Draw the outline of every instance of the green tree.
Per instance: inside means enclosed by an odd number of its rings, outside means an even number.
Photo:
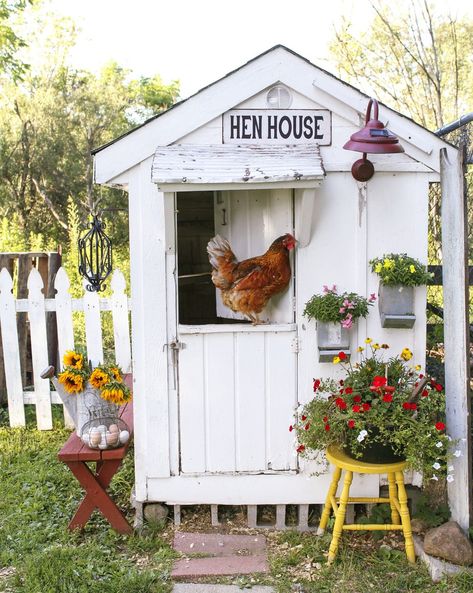
[[[336,32],[330,50],[339,75],[366,92],[405,114],[426,127],[435,130],[452,121],[471,110],[473,102],[473,74],[471,66],[473,51],[473,20],[466,18],[459,20],[439,10],[427,0],[400,1],[394,5],[379,1],[372,1],[373,18],[369,27],[364,33],[354,33],[351,23],[345,18]]]
[[[68,65],[68,54],[75,42],[75,25],[68,18],[56,19],[39,12],[36,16],[35,36],[28,39],[30,52],[44,52],[45,58],[37,60],[18,85],[12,81],[4,85],[0,93],[0,215],[9,216],[15,211],[25,234],[43,232],[62,244],[67,242],[68,219],[67,202],[70,197],[77,206],[79,219],[85,222],[88,216],[101,208],[114,207],[126,207],[126,195],[121,191],[110,189],[99,189],[94,186],[92,150],[125,132],[148,116],[170,106],[176,99],[179,91],[177,81],[165,86],[158,76],[147,79],[133,80],[130,72],[111,62],[98,74],[76,69]],[[127,242],[126,214],[118,213],[110,227],[116,246]]]
[[[34,0],[0,0],[0,74],[6,74],[10,76],[15,80],[19,80],[27,70],[27,65],[18,58],[17,54],[18,50],[26,45],[24,39],[18,35],[15,29],[15,19],[23,12],[27,5],[32,4]]]

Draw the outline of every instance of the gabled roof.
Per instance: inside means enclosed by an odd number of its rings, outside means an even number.
[[[125,134],[94,150],[96,166],[96,182],[106,183],[138,163],[153,155],[157,145],[166,145],[174,142],[252,96],[274,84],[281,82],[310,98],[315,87],[339,103],[341,115],[356,126],[359,126],[359,117],[364,115],[369,96],[283,45],[276,45],[214,82],[204,87],[191,96],[177,103],[164,112],[159,113]],[[389,126],[396,134],[426,155],[430,155],[434,146],[442,147],[451,145],[408,117],[380,103],[383,112],[379,119],[389,120]],[[121,146],[127,143],[133,138],[133,151]]]

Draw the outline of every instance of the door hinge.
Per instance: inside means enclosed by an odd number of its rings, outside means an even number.
[[[178,351],[184,349],[185,347],[185,343],[181,342],[177,339],[176,339],[171,342],[168,345],[169,348],[174,351]]]
[[[291,352],[295,353],[299,353],[300,349],[300,341],[298,338],[294,338],[291,342]]]

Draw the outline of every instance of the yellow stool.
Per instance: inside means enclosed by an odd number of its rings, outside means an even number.
[[[338,551],[339,541],[343,530],[355,531],[360,530],[402,530],[404,535],[406,556],[409,562],[415,563],[415,553],[403,474],[406,465],[405,461],[383,464],[377,464],[362,462],[350,457],[337,447],[332,446],[327,449],[326,454],[328,460],[335,468],[332,480],[321,517],[317,535],[323,535],[332,509],[335,515],[335,522],[328,557],[328,563],[332,563]],[[351,524],[345,525],[346,505],[351,502],[366,503],[390,503],[392,524]],[[387,474],[389,486],[389,498],[350,497],[349,492],[353,477],[353,472],[365,474]],[[342,470],[345,470],[345,474],[341,496],[336,498],[336,493]]]

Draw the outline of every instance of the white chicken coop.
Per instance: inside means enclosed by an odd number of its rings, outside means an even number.
[[[458,151],[422,127],[391,109],[380,105],[380,117],[399,138],[405,153],[370,155],[376,174],[367,182],[356,182],[350,170],[357,155],[341,147],[362,126],[369,97],[286,48],[278,45],[136,129],[95,152],[95,182],[121,188],[129,193],[136,474],[135,496],[139,503],[238,505],[305,505],[323,503],[330,476],[313,474],[313,467],[296,456],[293,433],[288,430],[297,406],[312,397],[312,378],[337,374],[336,366],[318,361],[315,323],[303,317],[304,303],[325,284],[366,295],[378,291],[378,278],[369,271],[368,260],[389,252],[405,252],[425,262],[427,257],[428,183],[440,180],[440,149],[455,155]],[[291,253],[292,280],[286,290],[271,300],[261,317],[268,322],[254,326],[224,307],[211,281],[206,244],[217,233],[227,239],[239,260],[264,253],[274,238],[290,232],[299,243]],[[417,320],[412,329],[382,329],[376,308],[351,331],[352,360],[356,360],[356,347],[368,336],[390,344],[394,352],[409,346],[417,364],[425,363],[425,288],[416,289],[415,313]],[[353,495],[377,496],[377,476],[364,476],[354,484]]]

